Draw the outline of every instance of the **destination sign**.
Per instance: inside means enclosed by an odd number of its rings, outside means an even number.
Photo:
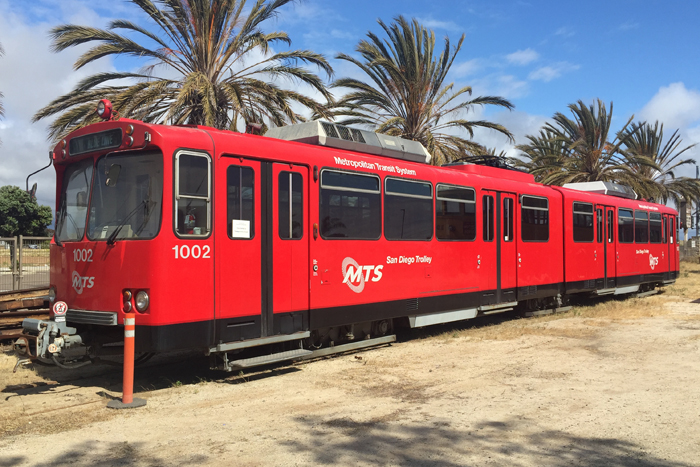
[[[90,152],[94,152],[100,150],[119,147],[121,145],[122,137],[122,130],[118,128],[110,130],[86,135],[70,139],[69,152],[70,156],[74,156]]]

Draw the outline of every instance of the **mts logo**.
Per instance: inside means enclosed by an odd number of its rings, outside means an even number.
[[[361,266],[352,257],[346,257],[342,263],[342,271],[344,278],[343,283],[348,285],[351,290],[356,293],[361,293],[364,289],[365,283],[370,281],[377,282],[382,279],[382,273],[383,265],[367,265]]]
[[[652,270],[656,269],[655,268],[655,266],[657,266],[659,262],[659,258],[657,257],[655,257],[650,254],[649,257],[649,263]]]
[[[81,294],[85,288],[92,288],[94,285],[94,277],[89,277],[81,276],[75,271],[73,271],[72,276],[72,285],[77,294]]]

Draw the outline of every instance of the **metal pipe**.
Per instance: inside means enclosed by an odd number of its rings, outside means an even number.
[[[50,161],[48,165],[28,175],[26,179],[26,191],[28,192],[29,190],[28,185],[28,181],[31,176],[36,174],[44,170],[52,165],[53,161],[53,153],[49,150],[49,155]]]

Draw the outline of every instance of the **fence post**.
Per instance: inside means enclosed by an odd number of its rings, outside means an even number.
[[[22,283],[23,259],[22,255],[23,245],[23,236],[19,234],[19,241],[15,244],[18,245],[18,256],[19,260],[17,270],[18,268],[17,283],[17,290],[22,290]]]
[[[10,290],[14,291],[17,287],[17,280],[16,276],[17,274],[16,270],[17,264],[17,252],[16,247],[17,241],[16,236],[12,238],[7,240],[7,241],[10,246],[10,269],[11,277],[10,286]]]
[[[125,313],[124,318],[124,351],[123,374],[123,392],[122,401],[117,400],[113,400],[108,403],[106,407],[118,409],[141,407],[146,405],[146,400],[133,397],[134,365],[135,343],[135,313]]]

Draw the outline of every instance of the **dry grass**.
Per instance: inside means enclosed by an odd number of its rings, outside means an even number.
[[[574,307],[570,311],[554,318],[569,317],[573,316],[587,318],[605,319],[614,321],[619,320],[624,320],[648,318],[668,314],[669,310],[662,305],[668,301],[663,295],[657,295],[644,298],[610,298],[591,305],[579,306]]]
[[[510,320],[494,325],[445,332],[432,337],[445,341],[456,338],[462,338],[478,340],[511,340],[526,336],[536,336],[560,338],[586,339],[595,337],[598,328],[608,326],[616,322],[636,320],[671,314],[671,309],[663,304],[670,302],[686,302],[700,298],[700,264],[682,262],[680,276],[676,283],[666,288],[662,294],[641,298],[612,297],[601,299],[593,299],[587,304],[575,306],[568,312],[534,318]],[[692,320],[700,319],[700,316],[683,316],[682,319]],[[582,320],[560,321],[572,318],[586,318]]]
[[[448,342],[452,339],[463,338],[479,341],[486,340],[512,340],[527,336],[537,336],[555,338],[589,339],[594,337],[599,332],[592,326],[580,324],[576,326],[553,326],[549,323],[567,317],[571,313],[564,313],[558,315],[521,319],[510,320],[498,324],[451,331],[433,337]]]
[[[684,262],[681,265],[681,271],[680,276],[677,282],[671,286],[667,287],[667,294],[672,295],[676,295],[685,298],[695,299],[700,298],[700,264]]]
[[[24,265],[34,266],[41,265],[49,266],[50,261],[50,253],[48,249],[41,249],[35,250],[26,248],[22,250],[22,260]],[[0,267],[10,267],[11,263],[10,249],[0,248]]]

